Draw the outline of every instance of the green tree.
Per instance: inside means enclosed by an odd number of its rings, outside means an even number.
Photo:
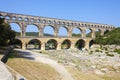
[[[9,24],[5,23],[5,19],[4,18],[0,18],[0,46],[5,46],[9,43],[7,42],[12,42],[13,43],[15,36],[15,31],[11,30],[11,28]]]
[[[120,28],[116,28],[108,32],[103,36],[97,36],[95,40],[95,42],[101,45],[109,44],[110,45],[115,44],[116,45],[120,45]]]

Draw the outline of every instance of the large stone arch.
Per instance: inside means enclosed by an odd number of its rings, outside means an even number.
[[[25,28],[25,32],[26,36],[39,36],[39,26],[38,26],[35,24],[27,24]],[[28,33],[32,33],[33,34],[28,35],[30,34],[26,34]],[[34,32],[34,35],[33,33]]]
[[[57,48],[57,44],[58,46],[57,40],[53,39],[49,39],[45,45],[45,50],[56,50]]]
[[[75,37],[81,37],[82,35],[82,29],[78,27],[76,27],[72,29],[72,36]]]
[[[11,22],[8,24],[12,27],[10,28],[16,32],[16,36],[21,36],[21,27],[19,23],[17,22]]]
[[[56,36],[54,35],[55,33],[55,27],[52,25],[44,25],[43,32],[44,36]]]
[[[91,28],[86,28],[86,37],[92,37],[93,31],[93,29]]]
[[[37,39],[32,39],[28,41],[27,46],[26,44],[27,49],[41,49],[41,41]]]
[[[78,49],[82,50],[85,46],[85,40],[81,39],[80,39],[75,43],[75,47]]]
[[[61,49],[69,49],[71,46],[71,41],[69,39],[65,39],[62,43],[61,45]]]
[[[68,35],[69,31],[68,33],[69,29],[65,26],[60,26],[58,29],[58,36],[68,36],[69,34]]]

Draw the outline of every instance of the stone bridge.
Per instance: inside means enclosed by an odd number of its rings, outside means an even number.
[[[113,29],[114,27],[114,26],[106,24],[93,23],[89,22],[83,22],[79,21],[69,20],[62,19],[52,18],[37,16],[26,15],[22,14],[10,13],[4,12],[0,12],[0,16],[1,18],[5,18],[5,21],[10,24],[11,23],[15,23],[19,25],[20,27],[20,36],[15,38],[21,42],[21,47],[22,49],[26,49],[28,44],[31,40],[37,41],[39,44],[39,49],[43,50],[47,49],[44,47],[46,47],[46,43],[50,40],[54,42],[55,44],[55,48],[56,50],[60,50],[62,49],[61,47],[63,42],[68,42],[66,43],[70,46],[67,48],[74,49],[75,47],[75,45],[80,44],[82,49],[83,48],[89,49],[91,46],[93,42],[93,40],[96,36],[95,32],[97,31],[95,30],[99,30],[100,31],[100,35],[104,35],[105,31],[109,31]],[[28,25],[35,25],[38,29],[39,36],[26,36],[26,26]],[[44,36],[44,32],[43,34],[44,28],[47,26],[51,26],[54,30],[54,36]],[[63,36],[58,36],[58,33],[61,26],[65,28],[67,31],[67,36],[61,37]],[[76,28],[80,30],[81,32],[81,37],[76,37],[72,36],[72,32],[74,28]],[[91,34],[90,37],[87,37],[86,35],[86,31],[87,29],[91,30]]]

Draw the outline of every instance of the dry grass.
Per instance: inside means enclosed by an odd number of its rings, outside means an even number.
[[[78,70],[73,68],[74,67],[67,67],[67,69],[68,69],[71,74],[72,72],[72,76],[76,79],[74,80],[120,80],[120,75],[119,77],[120,73],[118,74],[119,73],[106,75],[104,76],[96,75],[92,73],[88,72],[90,73],[86,72],[82,72]]]
[[[7,63],[7,65],[8,65],[15,70],[24,76],[29,80],[61,80],[58,73],[50,66],[46,64],[36,62],[32,61],[22,58],[10,58]]]

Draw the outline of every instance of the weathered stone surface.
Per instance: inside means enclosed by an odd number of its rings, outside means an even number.
[[[0,61],[0,80],[14,80],[14,79],[13,75],[9,72],[5,65]]]

